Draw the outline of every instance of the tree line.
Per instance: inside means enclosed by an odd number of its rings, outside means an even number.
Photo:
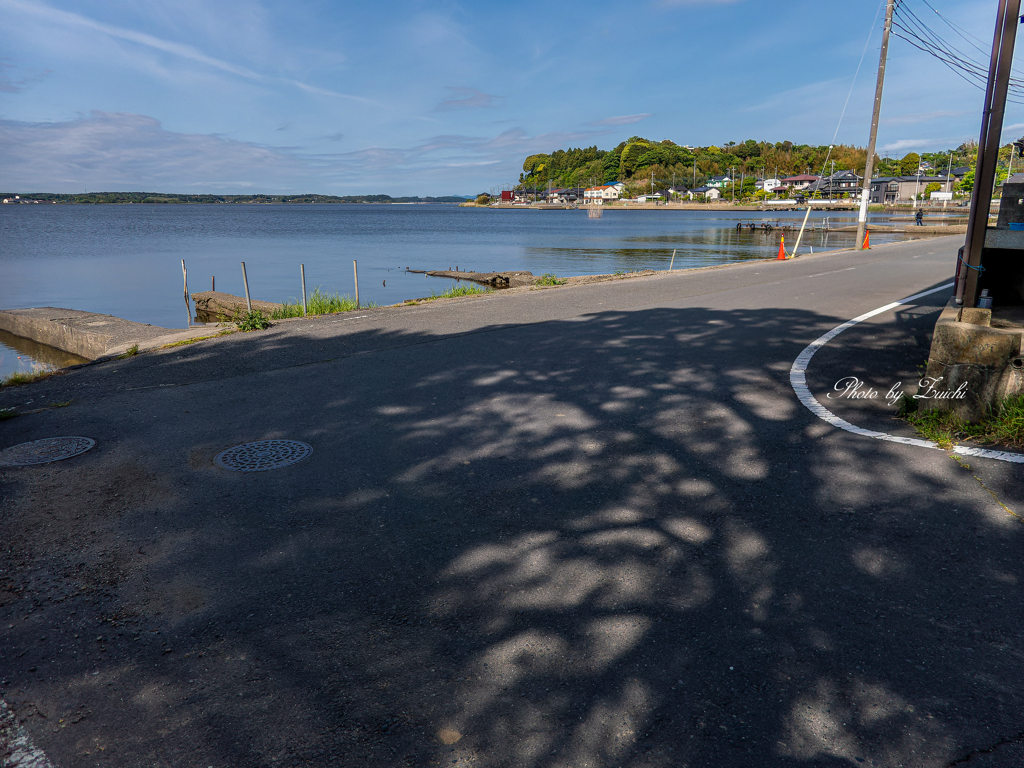
[[[681,145],[667,139],[659,141],[633,136],[610,150],[602,150],[594,146],[530,155],[525,159],[518,187],[581,187],[618,182],[632,186],[676,184],[690,188],[701,185],[713,177],[728,175],[753,178],[782,178],[801,174],[828,175],[834,171],[851,170],[863,176],[867,155],[866,148],[843,144],[832,146],[797,144],[789,141],[775,142],[748,140],[741,143],[729,142],[720,146],[693,147]],[[907,153],[903,158],[875,157],[874,167],[879,175],[914,175],[925,161],[936,170],[975,164],[977,157],[977,142],[968,142],[952,150],[925,154]],[[1010,160],[1010,144],[1000,150],[1000,164],[1005,165]]]

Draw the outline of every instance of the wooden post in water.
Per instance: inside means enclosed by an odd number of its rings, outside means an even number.
[[[306,289],[304,269],[304,264],[300,264],[301,281],[302,293],[302,302],[303,316],[306,316],[307,312],[306,299]]]
[[[674,263],[674,260],[676,253],[677,248],[673,250],[672,258],[670,264],[670,270],[668,271],[672,271]]]
[[[356,260],[353,260],[353,264],[355,284],[355,293],[356,309],[359,309],[360,304],[359,299],[358,273],[357,268],[357,264]]]
[[[243,279],[248,311],[250,313],[252,312],[252,308],[246,272],[245,262],[243,260],[241,263],[243,275]]]
[[[215,276],[211,276],[211,292],[215,292]]]

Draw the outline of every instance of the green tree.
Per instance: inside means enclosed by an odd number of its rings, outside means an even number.
[[[930,182],[925,188],[921,199],[929,199],[932,193],[941,191],[942,185],[937,182]]]
[[[921,158],[917,153],[911,152],[906,155],[900,162],[900,174],[906,176],[918,174],[917,173],[921,163]]]
[[[974,188],[975,174],[975,170],[972,169],[964,175],[964,176],[957,186],[958,190],[965,193],[972,193]]]

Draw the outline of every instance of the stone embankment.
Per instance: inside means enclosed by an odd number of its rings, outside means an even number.
[[[236,315],[243,314],[248,311],[248,306],[245,298],[217,291],[205,291],[191,294],[191,298],[195,304],[196,316],[203,322],[230,321],[234,319]],[[282,309],[282,304],[256,300],[251,300],[252,309],[261,311],[268,316],[276,310]]]
[[[445,270],[437,270],[435,271],[425,271],[425,275],[473,282],[497,289],[524,287],[534,285],[540,279],[529,271],[514,271],[482,273],[469,271]],[[419,270],[407,270],[418,274]]]

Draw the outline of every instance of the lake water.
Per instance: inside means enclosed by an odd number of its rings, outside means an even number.
[[[183,328],[189,321],[183,296],[181,260],[186,260],[190,292],[209,290],[214,275],[217,290],[244,296],[240,261],[245,261],[252,298],[277,302],[297,299],[301,293],[299,263],[305,263],[307,291],[319,286],[331,293],[354,294],[352,260],[359,261],[360,300],[389,304],[447,289],[451,281],[406,273],[404,268],[432,270],[458,267],[478,271],[529,270],[535,274],[582,275],[646,268],[667,269],[674,249],[676,269],[775,256],[778,236],[736,230],[736,221],[779,221],[799,227],[803,212],[775,212],[606,210],[601,219],[589,219],[585,210],[486,210],[444,205],[331,205],[0,205],[0,308],[55,306],[104,313],[164,327]],[[804,236],[801,251],[853,247],[856,234],[815,231]],[[0,339],[0,376],[19,369],[31,369],[39,358],[13,349]],[[835,226],[856,223],[856,213],[831,214],[812,212],[810,221],[820,226],[826,215]],[[903,238],[900,234],[871,234],[875,244]],[[872,216],[874,222],[888,221],[886,216]],[[796,235],[786,238],[791,249]]]

